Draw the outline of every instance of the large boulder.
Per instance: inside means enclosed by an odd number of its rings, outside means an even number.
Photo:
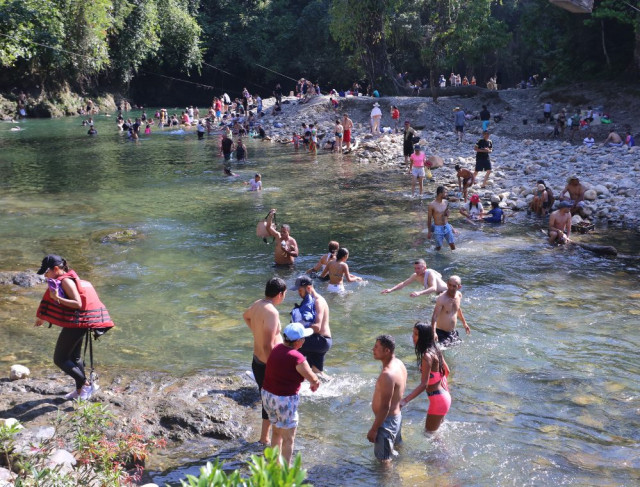
[[[584,199],[587,200],[591,201],[596,200],[598,195],[597,191],[593,189],[588,189],[590,190],[585,191],[584,195]]]
[[[432,155],[427,157],[427,162],[428,160],[431,164],[431,169],[435,169],[440,168],[444,166],[444,162],[443,158],[440,157],[435,155]]]

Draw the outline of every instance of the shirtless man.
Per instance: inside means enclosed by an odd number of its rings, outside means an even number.
[[[563,244],[570,241],[569,237],[571,230],[571,210],[572,206],[569,201],[561,201],[559,204],[559,209],[551,213],[549,217],[549,227],[548,231],[549,237],[549,243],[552,244],[556,243]]]
[[[358,282],[363,281],[361,277],[350,274],[349,268],[347,262],[350,253],[346,247],[342,247],[337,251],[336,260],[329,262],[322,273],[321,278],[324,278],[327,274],[329,277],[328,291],[341,293],[345,291],[343,281],[343,277],[349,282]]]
[[[274,277],[267,282],[265,290],[265,298],[255,301],[243,314],[244,321],[253,333],[254,343],[252,369],[255,379],[261,392],[268,358],[273,348],[282,342],[279,316],[276,306],[283,302],[286,292],[286,283],[278,277]],[[269,442],[270,424],[268,416],[263,406],[262,411],[262,425],[260,438],[259,442],[268,446]]]
[[[436,199],[430,203],[428,207],[428,216],[427,223],[428,231],[427,238],[430,240],[433,234],[435,236],[436,250],[439,251],[445,238],[449,244],[451,250],[455,250],[455,242],[453,229],[448,222],[448,203],[445,199],[446,193],[444,186],[439,186],[436,191]]]
[[[279,232],[273,228],[272,221],[276,212],[276,209],[271,209],[267,217],[266,228],[270,235],[277,239],[277,244],[274,251],[274,259],[276,265],[292,265],[299,254],[297,243],[295,239],[290,236],[290,226],[286,224],[281,225]]]
[[[353,127],[353,121],[349,118],[347,113],[343,113],[343,118],[342,125],[344,130],[343,135],[343,141],[346,145],[345,152],[351,152],[351,134]]]
[[[616,133],[614,129],[610,129],[610,132],[607,138],[604,143],[605,147],[609,146],[616,147],[620,147],[623,145],[623,141],[619,134]]]
[[[567,201],[571,203],[571,214],[581,213],[581,211],[585,204],[584,199],[585,187],[579,182],[579,178],[575,174],[567,179],[567,185],[561,193],[559,197],[560,201]]]
[[[434,339],[445,347],[461,340],[456,329],[457,319],[461,319],[467,335],[470,335],[470,329],[463,315],[461,308],[461,300],[462,296],[459,290],[461,287],[461,279],[457,276],[451,276],[447,282],[447,290],[438,296],[432,317],[431,324],[435,334]]]
[[[374,453],[377,459],[386,463],[390,462],[393,456],[397,455],[393,445],[401,443],[401,423],[402,419],[400,405],[406,385],[407,373],[404,363],[395,357],[395,341],[393,337],[388,335],[379,335],[376,340],[373,350],[373,358],[382,362],[382,371],[377,380],[372,401],[372,408],[375,418],[373,423],[367,434],[368,441],[375,444]]]
[[[420,291],[415,291],[410,294],[410,297],[416,297],[427,294],[435,293],[439,294],[447,290],[447,285],[442,279],[441,274],[432,269],[428,269],[426,263],[423,259],[419,259],[414,262],[414,273],[407,279],[391,288],[381,291],[381,294],[387,294],[405,287],[413,282],[417,282],[423,285],[424,289]]]
[[[303,275],[296,279],[295,285],[301,298],[312,303],[314,314],[314,320],[309,326],[304,322],[305,327],[309,327],[313,329],[313,335],[307,337],[303,345],[299,350],[306,357],[308,362],[312,369],[321,380],[329,380],[329,377],[323,372],[325,355],[330,349],[332,345],[331,331],[329,325],[329,309],[326,300],[314,289],[312,280],[309,276]]]
[[[455,168],[457,174],[458,188],[461,192],[462,191],[464,202],[467,202],[467,195],[468,189],[475,184],[474,174],[467,169],[463,168],[462,169],[460,165],[456,165]]]

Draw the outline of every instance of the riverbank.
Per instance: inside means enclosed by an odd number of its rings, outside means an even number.
[[[369,115],[373,102],[378,102],[383,114],[381,126],[391,128],[390,108],[393,104],[399,108],[402,121],[408,118],[421,137],[420,144],[428,155],[441,156],[445,167],[433,171],[434,180],[457,192],[457,180],[454,167],[457,163],[473,171],[475,162],[474,144],[481,136],[481,120],[467,120],[463,142],[459,144],[453,130],[453,109],[460,106],[468,113],[478,113],[484,104],[494,116],[499,115],[503,118],[497,123],[493,117],[490,127],[493,150],[492,159],[493,171],[486,190],[479,187],[483,173],[479,174],[478,183],[470,192],[477,192],[486,203],[497,195],[501,201],[500,206],[516,211],[526,210],[533,197],[533,192],[537,179],[543,179],[557,198],[565,187],[569,176],[577,175],[587,191],[583,217],[599,225],[611,225],[637,229],[640,224],[640,215],[634,201],[640,181],[640,160],[638,147],[602,147],[610,128],[614,128],[622,135],[632,122],[633,107],[639,104],[639,99],[620,96],[619,100],[608,99],[608,107],[612,108],[613,125],[593,125],[589,130],[597,142],[591,149],[581,143],[587,131],[578,131],[570,142],[571,131],[567,128],[562,139],[550,138],[554,126],[543,122],[542,105],[545,100],[566,99],[568,103],[556,104],[555,109],[566,108],[569,115],[579,108],[584,109],[592,96],[592,106],[602,106],[603,100],[590,91],[583,94],[542,93],[538,89],[493,91],[478,89],[476,96],[442,96],[435,104],[430,98],[414,97],[388,97],[377,99],[366,97],[352,97],[340,100],[340,107],[334,111],[327,96],[314,97],[304,105],[294,98],[285,98],[281,114],[272,114],[273,99],[265,100],[265,117],[261,120],[267,132],[277,142],[287,143],[294,131],[300,133],[302,123],[314,123],[318,129],[320,144],[332,138],[336,119],[346,111],[354,122],[354,135],[360,142],[354,153],[360,164],[373,164],[392,171],[407,172],[402,153],[402,134],[388,133],[373,137],[369,132]],[[628,106],[622,107],[622,97],[627,100]],[[571,102],[585,102],[575,106]],[[582,218],[574,217],[575,224]]]
[[[79,115],[81,111],[86,109],[88,100],[91,100],[95,113],[113,112],[116,108],[115,98],[121,98],[120,94],[102,93],[91,96],[78,94],[68,89],[62,89],[56,93],[40,92],[25,93],[25,110],[27,118],[54,118]],[[18,93],[0,93],[0,121],[13,121],[19,119],[18,108]]]

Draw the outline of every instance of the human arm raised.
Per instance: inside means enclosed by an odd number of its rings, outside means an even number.
[[[414,281],[417,277],[417,273],[413,273],[409,278],[402,282],[390,288],[381,291],[381,294],[388,294],[397,290],[399,290],[403,288]]]
[[[282,234],[273,228],[273,219],[275,215],[276,211],[276,209],[271,209],[267,217],[266,223],[266,227],[269,234],[270,235],[275,238],[280,239]]]

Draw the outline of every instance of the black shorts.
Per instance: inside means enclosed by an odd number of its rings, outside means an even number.
[[[455,128],[456,132],[464,132],[464,126],[462,125],[456,125]]]
[[[231,157],[231,153],[224,153],[223,156],[224,156],[224,160],[226,161],[230,161]]]
[[[447,332],[436,328],[436,332],[438,339],[439,344],[444,347],[452,346],[452,344],[456,344],[462,341],[459,335],[457,329],[451,332]]]
[[[260,397],[261,395],[262,385],[264,380],[266,369],[266,365],[262,362],[254,355],[252,363],[252,371],[260,392]],[[263,405],[262,410],[262,419],[268,420],[269,418],[267,413]]]
[[[409,157],[414,151],[413,145],[410,145],[404,144],[403,149],[403,153],[405,157]]]
[[[490,159],[482,159],[480,160],[476,160],[475,171],[487,171],[491,170],[491,164]]]

